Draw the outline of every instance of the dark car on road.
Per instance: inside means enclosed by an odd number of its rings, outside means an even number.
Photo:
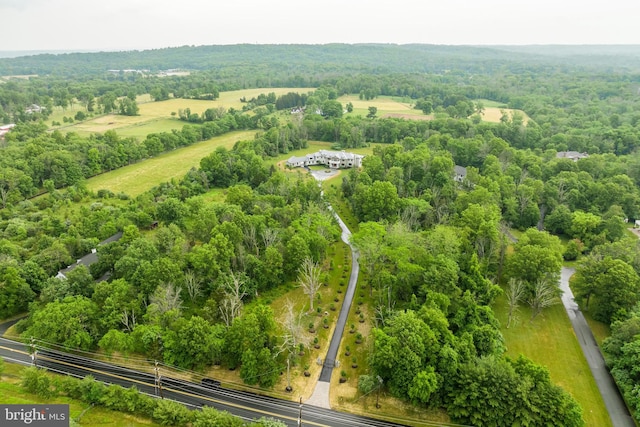
[[[206,377],[201,380],[201,384],[204,386],[206,386],[212,388],[217,388],[221,386],[221,385],[220,381],[210,378],[209,378]]]

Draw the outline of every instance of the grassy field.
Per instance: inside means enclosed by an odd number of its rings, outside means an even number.
[[[102,189],[108,189],[115,193],[123,192],[134,197],[161,183],[175,178],[180,179],[193,167],[197,167],[201,159],[209,154],[220,146],[231,148],[238,140],[252,139],[255,131],[240,131],[230,133],[185,147],[177,149],[159,156],[106,173],[100,175],[87,180],[86,184],[88,189],[95,191]]]
[[[250,99],[260,94],[274,92],[277,96],[292,92],[304,93],[314,90],[313,88],[258,88],[220,93],[219,99],[210,101],[177,98],[164,101],[153,102],[149,95],[142,95],[137,98],[139,109],[139,115],[130,117],[112,114],[102,115],[80,122],[74,123],[70,125],[63,123],[63,117],[74,117],[78,111],[86,112],[85,108],[79,102],[65,109],[56,106],[48,121],[58,121],[63,125],[57,128],[64,132],[75,132],[81,135],[89,135],[95,133],[103,133],[108,130],[116,130],[119,135],[143,139],[148,133],[155,132],[169,131],[173,129],[181,129],[186,123],[177,119],[179,110],[190,109],[192,113],[202,114],[206,109],[219,107],[241,109],[244,104],[239,100],[243,98]]]
[[[507,330],[504,326],[507,320],[507,305],[504,295],[498,298],[493,308],[497,318],[503,326],[502,330],[507,348],[507,354],[514,358],[521,354],[548,368],[552,381],[572,394],[583,408],[583,415],[587,426],[596,426],[600,427],[612,425],[606,408],[586,360],[583,354],[563,305],[560,303],[545,310],[533,322],[529,322],[530,312],[529,307],[521,307],[519,322]]]
[[[59,397],[48,399],[43,399],[35,395],[25,392],[23,388],[19,385],[20,378],[20,372],[24,369],[21,365],[5,363],[5,371],[0,380],[0,401],[4,404],[69,404],[70,412],[70,417],[76,421],[78,425],[94,427],[97,426],[112,427],[155,427],[161,425],[155,423],[150,420],[124,413],[109,410],[64,397]]]
[[[507,112],[511,117],[515,111],[519,113],[523,116],[523,123],[526,124],[530,119],[524,111],[520,110],[507,108],[505,104],[503,103],[486,99],[480,99],[475,102],[481,102],[484,107],[484,112],[482,116],[483,120],[490,122],[499,122],[502,115],[502,111]]]
[[[337,99],[344,106],[351,101],[354,107],[353,112],[347,114],[366,116],[369,112],[369,107],[377,107],[377,117],[400,117],[416,119],[425,119],[432,118],[432,116],[423,114],[421,110],[414,109],[409,99],[402,100],[394,97],[382,96],[376,98],[372,100],[360,100],[358,95],[343,95]]]

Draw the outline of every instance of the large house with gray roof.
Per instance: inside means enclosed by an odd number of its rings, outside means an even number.
[[[338,151],[320,150],[320,151],[300,157],[293,156],[288,159],[285,166],[292,168],[299,167],[305,167],[313,165],[325,165],[332,169],[351,168],[361,168],[362,160],[364,156],[344,151]]]

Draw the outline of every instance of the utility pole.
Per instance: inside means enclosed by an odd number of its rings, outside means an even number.
[[[377,377],[379,383],[377,391],[376,404],[376,408],[380,409],[379,400],[380,388],[381,388],[383,381],[383,380],[378,374]]]
[[[299,427],[302,426],[302,396],[300,396],[299,401],[299,410],[298,425]]]
[[[161,377],[159,368],[158,363],[159,362],[155,361],[154,371],[155,375],[155,395],[157,396],[159,395],[163,400],[163,394],[162,390]]]
[[[37,351],[34,337],[32,336],[30,340],[31,353],[31,357],[33,366],[37,368]]]

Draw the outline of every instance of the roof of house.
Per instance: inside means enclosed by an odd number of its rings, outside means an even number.
[[[454,168],[454,173],[458,176],[466,177],[467,173],[467,169],[466,168],[461,166],[455,165]]]
[[[341,160],[349,160],[354,159],[359,157],[363,157],[364,156],[344,151],[336,151],[324,150],[320,150],[318,153],[326,157],[327,158],[333,158]]]
[[[87,267],[98,261],[97,251],[92,251],[92,252],[77,260],[76,263],[69,266],[65,268],[60,270],[59,276],[61,272],[64,275],[74,269],[79,265],[83,265]],[[117,241],[121,238],[123,234],[122,232],[119,232],[99,243],[98,246],[101,246],[111,242]]]
[[[562,152],[557,152],[556,157],[559,158],[579,159],[588,157],[590,156],[586,153],[582,153],[575,151],[560,151]]]
[[[287,160],[287,163],[296,163],[303,162],[307,160],[307,158],[306,156],[302,157],[292,156]]]

